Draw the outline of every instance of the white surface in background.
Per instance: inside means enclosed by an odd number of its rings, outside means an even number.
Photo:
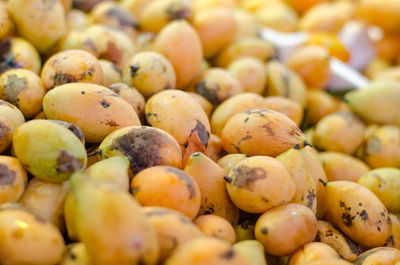
[[[332,73],[332,79],[327,89],[331,90],[358,89],[363,87],[370,81],[358,71],[363,69],[367,66],[369,62],[375,58],[376,54],[372,41],[368,34],[368,30],[364,24],[352,21],[347,23],[342,29],[339,34],[339,38],[350,54],[350,60],[347,64],[335,58],[330,58],[330,65]],[[296,48],[306,43],[309,38],[309,34],[305,32],[285,33],[269,28],[265,28],[260,31],[260,36],[272,44],[276,48],[278,61],[285,63]]]

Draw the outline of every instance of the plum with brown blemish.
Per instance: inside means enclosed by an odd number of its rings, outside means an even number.
[[[122,155],[128,157],[130,160],[130,170],[133,176],[146,168],[161,165],[172,166],[180,168],[182,164],[182,155],[180,147],[176,140],[169,134],[159,129],[145,126],[127,126],[129,127],[122,128],[108,135],[103,141],[99,147],[99,150],[101,150],[100,157],[102,159],[109,157]]]
[[[189,95],[182,91],[176,90],[165,90],[153,95],[147,102],[145,108],[146,117],[147,121],[151,126],[159,128],[165,131],[174,137],[181,146],[186,147],[188,139],[193,131],[196,131],[200,139],[204,146],[207,146],[210,138],[210,126],[207,115],[198,103]]]
[[[140,172],[132,179],[131,186],[132,191],[135,191],[134,194],[135,199],[143,206],[158,206],[170,208],[178,211],[184,214],[191,219],[195,218],[199,212],[201,200],[201,196],[199,187],[194,178],[181,169],[168,166],[155,166],[145,169]]]
[[[290,203],[271,209],[260,216],[256,223],[255,230],[255,236],[264,246],[266,252],[272,255],[279,256],[283,256],[291,254],[300,247],[307,243],[311,242],[314,238],[317,232],[317,219],[311,209],[301,204]]]
[[[242,86],[236,77],[228,71],[224,69],[220,68],[210,68],[194,81],[190,89],[203,96],[208,100],[215,106],[217,106],[222,102],[227,99],[235,95],[239,94],[243,92]]]
[[[99,61],[91,54],[82,50],[69,50],[57,53],[48,59],[44,65],[41,74],[42,79],[46,89],[50,89],[68,83],[85,83],[102,84],[103,80],[103,73]]]
[[[5,101],[0,100],[0,154],[4,152],[10,145],[12,141],[12,137],[15,130],[26,121],[22,113],[18,108],[11,104]]]
[[[3,239],[0,243],[0,259],[4,265],[21,264],[28,264],[34,262],[38,264],[56,264],[61,262],[65,249],[65,244],[61,233],[56,226],[31,213],[28,209],[19,204],[8,203],[1,206],[0,211],[0,231]]]
[[[172,64],[168,60],[168,59],[159,53],[151,51],[144,51],[136,54],[132,57],[123,69],[123,78],[124,82],[136,88],[143,96],[147,98],[160,91],[168,89],[174,89],[176,85],[176,76]]]
[[[37,74],[39,74],[41,67],[41,58],[38,52],[34,46],[26,40],[22,38],[16,37],[12,37],[3,39],[0,43],[0,74],[8,70],[17,68],[21,68],[29,70]]]
[[[17,202],[20,198],[24,192],[27,184],[27,173],[23,166],[18,159],[8,156],[0,156],[0,203],[13,202]]]
[[[152,207],[148,206],[142,208],[147,218],[157,231],[158,236],[158,240],[160,247],[160,254],[159,261],[161,262],[168,258],[175,249],[180,245],[184,243],[204,236],[200,229],[194,224],[192,220],[180,212],[168,208],[160,207]]]
[[[302,148],[306,137],[294,122],[287,116],[278,112],[266,109],[252,109],[238,113],[229,119],[223,129],[221,138],[223,147],[228,153],[243,153],[251,155],[259,155],[276,156],[288,150],[298,143]]]
[[[282,162],[274,158],[266,156],[254,156],[240,161],[233,166],[228,175],[227,179],[227,190],[230,197],[235,204],[242,210],[251,213],[262,213],[274,207],[288,203],[293,197],[295,193],[295,184],[289,172]]]
[[[325,200],[326,208],[325,219],[334,225],[341,229],[341,231],[357,243],[367,247],[375,247],[383,245],[390,235],[391,225],[387,210],[383,204],[376,196],[376,195],[362,185],[349,181],[335,181],[329,182],[325,185]],[[381,214],[383,211],[384,215]]]
[[[53,51],[54,47],[61,38],[65,35],[67,30],[66,23],[66,13],[62,4],[61,1],[24,0],[12,0],[8,2],[8,10],[12,17],[19,35],[33,44],[38,49],[41,54],[48,54]]]
[[[15,132],[13,136],[13,149],[16,156],[30,173],[45,180],[57,182],[61,182],[66,180],[75,172],[83,170],[86,166],[87,158],[86,151],[83,144],[75,134],[63,126],[51,121],[45,120],[32,120],[21,125]]]
[[[180,245],[170,257],[166,260],[165,265],[188,265],[186,264],[197,265],[205,264],[210,265],[250,265],[245,258],[240,255],[236,250],[232,249],[232,245],[223,240],[215,238],[209,237],[203,237],[201,238],[192,240],[184,244]]]
[[[7,101],[19,108],[26,118],[32,118],[42,110],[42,101],[44,96],[46,92],[44,85],[40,77],[33,72],[28,70],[22,69],[14,69],[8,71],[4,73],[0,76],[0,99]]]
[[[111,90],[105,87],[93,84],[76,83],[72,83],[56,87],[48,92],[43,99],[43,107],[45,114],[48,119],[52,119],[61,120],[75,124],[80,127],[85,137],[85,141],[89,143],[99,143],[110,133],[122,127],[140,125],[140,121],[134,109],[124,100],[117,94]]]

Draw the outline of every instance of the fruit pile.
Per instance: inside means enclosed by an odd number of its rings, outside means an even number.
[[[400,16],[400,0],[128,0],[112,1],[90,0],[0,0],[0,265],[281,265],[400,265],[400,65]],[[371,50],[362,50],[361,54],[374,54],[375,58],[358,67],[361,73],[369,78],[366,85],[340,93],[330,90],[334,74],[330,63],[333,57],[351,65],[355,57],[354,50],[343,38],[342,30],[353,22],[365,30],[365,38],[371,45]],[[290,35],[300,31],[308,34],[307,40],[282,57],[278,47],[265,39],[260,32],[266,28]]]

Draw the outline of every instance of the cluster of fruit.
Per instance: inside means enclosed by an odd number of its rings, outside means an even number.
[[[400,164],[400,67],[395,66],[400,60],[400,0],[128,0],[112,1],[90,0],[0,0],[0,265],[225,265],[344,265],[353,263],[360,265],[400,265]],[[359,19],[371,33],[377,56],[363,71],[371,80],[365,87],[338,97],[327,92],[332,77],[329,58],[334,57],[346,62],[353,56],[341,41],[338,33],[345,24]],[[277,61],[277,48],[257,34],[264,26],[283,32],[306,31],[310,38],[282,61]]]

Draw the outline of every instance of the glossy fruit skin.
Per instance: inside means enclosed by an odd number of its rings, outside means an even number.
[[[93,143],[99,143],[110,133],[120,128],[128,126],[140,125],[140,121],[134,109],[124,100],[114,92],[105,87],[93,84],[77,83],[71,83],[56,87],[46,94],[43,101],[43,107],[46,117],[50,119],[56,119],[74,123],[80,127],[84,134],[86,142]]]
[[[262,213],[274,207],[288,203],[293,197],[295,193],[295,184],[287,168],[278,160],[274,158],[266,156],[254,156],[245,159],[237,163],[229,172],[227,180],[227,190],[229,195],[232,200],[240,209],[250,213]]]
[[[39,264],[48,265],[55,264],[61,261],[65,250],[65,245],[64,240],[60,232],[56,226],[34,215],[18,204],[11,203],[9,204],[3,204],[0,213],[0,247],[0,258],[3,264],[7,265],[24,264]],[[15,235],[19,235],[16,239]]]
[[[388,247],[377,247],[369,250],[359,255],[359,257],[354,262],[355,265],[367,265],[380,264],[378,263],[385,264],[395,264],[400,261],[400,250],[394,248]]]
[[[146,217],[154,227],[157,232],[158,236],[158,240],[160,247],[160,254],[159,261],[163,261],[168,258],[177,247],[185,242],[193,240],[205,236],[199,228],[194,224],[190,218],[179,212],[168,208],[160,207],[156,207],[146,206],[141,209],[145,212]]]
[[[400,187],[400,169],[396,168],[378,168],[365,173],[358,181],[358,183],[366,187],[372,191],[380,200],[385,206],[389,212],[396,213],[400,212],[400,203],[398,199],[400,195],[399,193]]]
[[[147,122],[154,127],[164,130],[175,138],[181,146],[186,146],[188,139],[193,131],[196,131],[200,139],[204,146],[207,146],[210,136],[210,126],[207,115],[198,103],[189,95],[182,91],[176,90],[166,90],[153,95],[146,103],[145,110]]]
[[[173,21],[163,28],[157,37],[154,44],[154,50],[165,56],[171,63],[174,68],[176,76],[176,89],[184,89],[196,76],[201,65],[203,54],[200,38],[194,29],[188,22],[182,20],[180,21]]]
[[[102,142],[99,147],[99,150],[101,150],[100,159],[105,159],[109,157],[120,156],[127,157],[130,161],[130,175],[133,176],[143,170],[150,167],[160,165],[167,165],[180,168],[182,164],[182,153],[179,145],[173,137],[164,131],[157,128],[145,126],[127,126],[129,127],[122,128],[108,135]]]
[[[2,153],[11,145],[12,139],[13,134],[17,128],[25,122],[25,119],[22,113],[18,108],[11,104],[5,101],[0,100],[0,153]]]
[[[235,230],[229,222],[223,218],[216,215],[208,214],[206,215],[202,215],[197,217],[194,222],[199,228],[206,236],[210,236],[222,239],[232,244],[236,243],[236,237]]]
[[[248,265],[249,264],[244,257],[243,257],[236,251],[232,249],[231,245],[227,242],[223,240],[210,237],[205,237],[203,238],[196,239],[188,242],[179,246],[171,256],[166,260],[165,264],[168,265],[185,265],[183,264],[202,265]]]
[[[224,8],[215,8],[206,10],[196,12],[193,19],[193,23],[194,27],[198,33],[202,43],[204,57],[211,58],[218,54],[224,48],[229,45],[234,38],[236,34],[238,25],[233,15],[231,10]]]
[[[199,213],[199,215],[211,214],[219,216],[223,218],[233,225],[237,224],[239,217],[239,210],[230,199],[228,194],[224,177],[228,174],[226,171],[204,154],[199,152],[195,152],[190,157],[184,168],[184,171],[193,177],[196,182],[199,186],[201,194],[201,203]]]
[[[331,151],[342,152],[348,154],[354,154],[360,145],[362,144],[363,138],[366,128],[364,124],[356,115],[349,111],[340,111],[328,115],[321,119],[316,125],[313,139],[313,143],[319,148],[324,150]]]
[[[338,254],[333,248],[326,244],[317,242],[312,242],[305,245],[301,248],[297,250],[293,254],[290,259],[290,261],[288,265],[296,265],[306,263],[314,260],[318,260],[329,259],[329,258],[334,259],[336,258],[339,259],[339,255]]]
[[[1,182],[0,189],[0,203],[13,202],[17,202],[20,198],[24,192],[27,184],[27,175],[26,171],[23,167],[19,160],[13,157],[1,155],[0,158],[0,178]]]
[[[352,156],[345,154],[337,152],[321,152],[320,155],[325,172],[327,176],[328,181],[343,180],[358,181],[361,176],[367,173],[370,169],[367,164],[360,160]]]
[[[362,251],[360,247],[331,224],[329,222],[318,220],[317,225],[317,234],[315,240],[317,242],[321,242],[326,244],[330,246],[337,251],[338,254],[346,260],[351,262],[357,259],[358,255],[362,253]]]
[[[45,180],[59,182],[69,179],[70,175],[77,171],[81,171],[86,167],[87,159],[86,151],[81,141],[71,131],[56,123],[45,120],[32,120],[20,126],[15,132],[13,136],[13,149],[16,156],[31,174]]]
[[[68,83],[87,83],[102,84],[103,80],[103,74],[99,61],[91,54],[81,50],[66,50],[58,53],[49,58],[44,65],[41,73],[41,77],[46,88],[49,89]],[[76,65],[80,65],[79,69]]]
[[[356,183],[349,181],[333,181],[326,184],[326,197],[325,197],[327,209],[325,215],[325,219],[339,228],[348,236],[357,243],[369,247],[382,246],[390,235],[391,228],[390,221],[387,210],[380,200],[368,189]]]
[[[182,170],[168,166],[156,166],[145,169],[140,172],[132,179],[131,186],[131,191],[135,199],[143,206],[158,206],[170,208],[178,211],[184,214],[191,219],[194,219],[197,215],[200,209],[201,197],[199,186],[191,176]],[[154,196],[154,192],[157,192],[158,196]]]
[[[126,65],[123,71],[123,76],[124,82],[131,85],[140,91],[143,96],[147,98],[160,91],[168,89],[175,89],[176,83],[176,77],[174,69],[172,65],[168,60],[168,59],[159,53],[150,51],[143,52],[140,52],[135,54]]]
[[[44,96],[46,92],[42,81],[39,76],[31,71],[23,69],[15,69],[7,71],[0,76],[0,98],[11,103],[19,108],[24,115],[25,118],[31,118],[38,114],[42,109],[42,101]]]
[[[23,0],[13,0],[8,3],[8,9],[11,14],[16,25],[17,30],[21,36],[28,40],[42,53],[49,53],[56,43],[66,32],[66,28],[65,11],[60,1],[58,1],[47,3],[37,0],[31,0],[27,1]]]
[[[258,155],[277,156],[297,144],[303,146],[305,137],[301,131],[293,121],[285,115],[278,112],[266,109],[251,109],[237,114],[230,118],[223,129],[221,137],[223,148],[229,153],[242,153],[250,155]]]
[[[267,253],[278,256],[282,256],[290,254],[303,245],[312,241],[316,235],[317,229],[317,220],[313,212],[308,208],[302,205],[290,203],[272,209],[261,215],[257,221],[255,228],[255,236],[264,246]]]

